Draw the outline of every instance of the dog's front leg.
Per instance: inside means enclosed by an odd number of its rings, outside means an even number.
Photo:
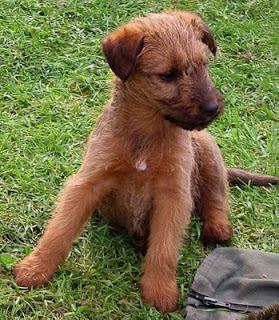
[[[15,279],[18,285],[26,287],[39,287],[44,285],[49,281],[53,274],[57,269],[62,260],[66,258],[71,248],[73,240],[83,228],[86,222],[90,217],[97,204],[100,200],[112,187],[114,183],[114,178],[109,176],[105,171],[96,173],[91,176],[85,175],[82,171],[69,179],[66,184],[59,197],[53,217],[50,221],[44,234],[35,250],[15,267]]]
[[[154,210],[151,217],[149,243],[144,268],[144,275],[141,280],[142,298],[144,302],[154,307],[161,312],[170,312],[176,309],[178,304],[179,292],[176,282],[175,275],[179,250],[182,238],[186,231],[190,221],[192,208],[192,202],[188,183],[188,188],[182,187],[176,182],[172,182],[170,177],[156,186],[156,192],[154,202]]]

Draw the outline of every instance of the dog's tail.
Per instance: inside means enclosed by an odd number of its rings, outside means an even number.
[[[279,178],[278,178],[274,176],[264,175],[253,173],[248,172],[248,171],[237,169],[227,169],[227,174],[229,182],[231,182],[237,184],[246,184],[250,182],[251,185],[256,186],[263,186],[274,185],[278,183],[279,183]]]

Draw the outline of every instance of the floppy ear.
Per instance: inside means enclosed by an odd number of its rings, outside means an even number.
[[[135,68],[139,54],[143,48],[143,41],[144,37],[137,29],[127,25],[117,29],[117,30],[107,36],[102,42],[103,52],[106,59],[112,70],[121,80],[126,81],[133,72]]]
[[[205,24],[200,17],[198,17],[200,21],[194,20],[190,21],[193,26],[198,28],[201,34],[201,39],[208,47],[214,56],[216,56],[217,51],[217,47],[216,43],[212,34],[208,28]]]
[[[208,28],[200,16],[196,14],[191,12],[179,11],[175,11],[171,13],[177,15],[182,19],[188,24],[192,25],[199,33],[201,41],[205,43],[214,56],[216,56],[217,48],[217,46],[213,36]]]

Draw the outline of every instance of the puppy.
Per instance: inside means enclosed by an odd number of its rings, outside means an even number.
[[[14,268],[17,285],[29,287],[41,287],[49,281],[63,259],[67,257],[74,239],[81,231],[95,209],[104,217],[124,227],[148,244],[141,282],[142,300],[162,312],[170,312],[177,308],[179,293],[175,278],[179,247],[189,225],[192,211],[197,209],[203,222],[203,237],[219,241],[227,241],[233,234],[233,228],[228,219],[228,177],[235,181],[251,181],[257,184],[277,183],[276,177],[260,176],[236,170],[228,171],[225,167],[222,158],[214,139],[204,130],[223,110],[224,100],[212,81],[207,68],[207,54],[209,50],[215,56],[217,48],[212,35],[200,17],[194,13],[168,11],[137,18],[108,35],[102,42],[104,54],[115,76],[112,96],[99,118],[95,128],[89,137],[83,162],[78,172],[67,181],[58,199],[53,217],[50,221],[44,234],[35,250]]]

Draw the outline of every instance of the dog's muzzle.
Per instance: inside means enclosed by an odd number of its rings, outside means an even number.
[[[188,131],[196,130],[200,130],[198,131],[205,129],[212,121],[218,117],[219,113],[217,112],[216,111],[214,115],[209,117],[208,116],[202,117],[194,117],[185,121],[183,121],[176,119],[173,117],[169,115],[164,115],[164,117],[165,119],[173,124],[182,128],[185,130],[190,130]]]

